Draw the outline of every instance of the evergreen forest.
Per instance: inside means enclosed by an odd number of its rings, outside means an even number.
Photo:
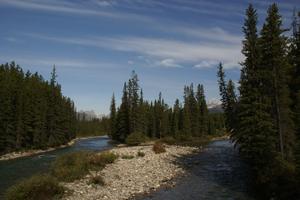
[[[139,85],[139,80],[137,74],[133,71],[130,79],[124,83],[122,97],[120,106],[117,109],[114,94],[112,97],[110,111],[110,136],[115,140],[121,142],[125,142],[127,137],[132,134],[136,134],[143,135],[148,138],[157,139],[169,137],[179,140],[191,140],[194,138],[203,138],[210,135],[223,134],[225,125],[224,118],[222,113],[209,113],[206,102],[203,85],[199,84],[194,89],[194,85],[184,86],[183,93],[183,103],[176,99],[174,105],[172,106],[167,105],[164,100],[160,92],[157,99],[153,101],[148,101],[143,98],[143,91]]]
[[[76,117],[75,107],[72,100],[62,95],[61,91],[61,87],[56,81],[57,76],[55,66],[53,69],[50,81],[45,81],[42,76],[37,73],[24,72],[19,66],[13,62],[0,65],[0,153],[10,152],[15,150],[30,149],[43,149],[47,147],[52,147],[65,144],[75,137]]]
[[[256,9],[251,5],[247,8],[243,30],[244,36],[242,52],[245,58],[241,65],[242,66],[238,90],[240,95],[237,95],[234,83],[230,78],[227,82],[222,64],[220,64],[218,72],[220,93],[225,116],[225,121],[227,132],[231,134],[232,139],[241,154],[249,164],[252,170],[256,191],[261,194],[262,199],[298,199],[299,195],[300,181],[300,66],[300,13],[294,13],[294,17],[291,30],[283,28],[283,21],[276,4],[272,4],[267,11],[267,16],[263,24],[262,28],[258,31],[258,18]],[[292,33],[290,37],[288,30]]]

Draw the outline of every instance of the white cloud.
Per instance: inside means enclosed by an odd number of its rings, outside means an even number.
[[[194,68],[202,69],[205,68],[211,68],[217,66],[219,62],[217,61],[203,60],[205,61],[202,61],[199,63],[195,65],[194,64]]]
[[[29,66],[50,67],[54,66],[55,64],[58,68],[71,69],[91,69],[91,68],[95,69],[99,68],[103,69],[104,68],[108,68],[119,67],[119,65],[111,63],[100,62],[75,59],[71,59],[51,58],[47,57],[38,59],[30,57],[19,56],[9,57],[1,56],[0,61],[3,62],[8,62],[15,61],[17,64]]]
[[[128,64],[131,65],[135,64],[134,63],[134,61],[130,60],[128,60]]]
[[[110,18],[123,19],[138,21],[152,21],[152,19],[148,18],[148,17],[130,13],[111,12],[102,10],[100,9],[95,9],[95,5],[99,5],[103,7],[106,3],[107,6],[110,2],[102,1],[97,1],[97,4],[90,2],[93,4],[89,6],[83,6],[89,4],[78,4],[72,3],[68,1],[63,0],[59,1],[55,0],[51,1],[47,0],[42,1],[34,0],[22,1],[24,0],[1,0],[0,2],[0,6],[3,5],[7,5],[25,9],[36,10],[55,12],[66,13],[68,14],[87,15],[97,16]]]
[[[158,65],[160,66],[170,68],[168,67],[174,68],[172,67],[178,68],[182,67],[182,66],[176,63],[174,59],[168,58],[169,59],[164,59],[159,62]]]
[[[235,44],[240,45],[243,38],[239,35],[232,34],[219,27],[207,28],[201,28],[181,27],[175,27],[174,30],[177,33],[181,33],[191,37],[203,39],[211,41],[216,41],[228,44]],[[168,30],[170,31],[170,27]]]
[[[161,60],[166,58],[175,60],[180,63],[198,63],[204,61],[219,61],[225,63],[224,67],[230,67],[229,64],[236,67],[243,58],[242,54],[240,53],[241,49],[241,44],[219,43],[218,41],[204,42],[190,42],[178,40],[173,40],[157,38],[129,37],[82,37],[78,38],[66,37],[52,37],[35,34],[27,34],[27,36],[62,43],[86,46],[90,46],[118,51],[137,53],[144,56],[147,56]]]
[[[112,6],[112,2],[111,1],[101,0],[96,0],[95,3],[100,6],[107,7],[108,6]]]
[[[7,37],[3,39],[10,42],[14,42],[13,43],[18,41],[16,38],[12,37]]]

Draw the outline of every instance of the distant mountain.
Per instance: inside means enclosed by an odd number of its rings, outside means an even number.
[[[222,105],[221,106],[221,101],[217,99],[211,99],[213,100],[209,100],[207,103],[207,106],[210,113],[216,113],[223,112]]]

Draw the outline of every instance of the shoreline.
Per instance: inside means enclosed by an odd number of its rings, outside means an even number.
[[[100,137],[104,137],[102,136],[90,136],[86,137],[81,137],[75,138],[70,141],[66,144],[55,147],[51,147],[44,150],[40,149],[36,149],[20,151],[16,151],[5,154],[0,156],[0,161],[4,161],[11,160],[19,158],[27,157],[40,154],[43,153],[49,152],[60,149],[64,148],[69,147],[75,144],[76,141],[83,139],[88,139]]]
[[[103,170],[90,171],[90,174],[83,178],[72,182],[62,182],[60,183],[68,189],[65,191],[72,191],[72,192],[64,196],[62,200],[82,200],[80,199],[91,200],[98,199],[123,200],[132,199],[137,196],[151,193],[163,187],[171,187],[175,185],[177,178],[187,173],[182,165],[178,163],[178,159],[191,154],[202,151],[201,149],[194,147],[188,147],[173,145],[165,145],[166,152],[158,154],[155,154],[152,149],[152,145],[148,146],[118,147],[108,150],[120,156],[114,163],[107,165]],[[95,176],[101,176],[104,182],[104,186],[89,183],[90,179]],[[138,152],[143,152],[144,156],[138,156]]]

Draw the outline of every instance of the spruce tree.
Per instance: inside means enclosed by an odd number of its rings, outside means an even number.
[[[178,134],[179,128],[180,108],[180,104],[178,99],[177,98],[173,107],[172,122],[171,129],[171,133],[173,137],[174,135],[174,137]]]
[[[187,87],[188,91],[187,98],[188,99],[189,111],[191,126],[191,134],[194,136],[198,136],[199,134],[198,117],[198,110],[197,103],[194,92],[193,84],[191,84],[190,87]]]
[[[145,102],[144,103],[143,95],[143,91],[141,88],[140,92],[140,96],[138,104],[138,114],[137,112],[138,116],[137,127],[137,131],[141,133],[146,134],[147,130],[146,125],[147,108],[146,108],[147,106]]]
[[[238,117],[237,130],[234,131],[233,138],[239,145],[240,149],[244,156],[248,157],[252,163],[254,168],[258,169],[265,165],[261,162],[270,162],[275,152],[274,131],[273,121],[270,114],[271,103],[270,98],[265,92],[265,87],[264,85],[265,79],[271,77],[265,76],[265,70],[260,65],[260,53],[258,44],[257,25],[257,16],[256,11],[251,4],[246,11],[246,17],[243,29],[245,38],[243,42],[243,47],[242,52],[245,56],[245,60],[242,64],[242,67],[240,83],[240,98],[239,107],[237,115]]]
[[[116,133],[116,107],[115,100],[115,96],[114,93],[111,100],[110,113],[110,137],[114,138]]]
[[[117,117],[117,133],[115,139],[119,141],[124,142],[127,136],[131,133],[130,130],[130,112],[129,108],[128,95],[127,91],[128,91],[127,87],[126,82],[124,83],[122,101],[120,107]]]
[[[197,101],[198,111],[198,120],[199,132],[202,136],[208,133],[209,120],[208,117],[208,110],[205,98],[204,89],[203,85],[199,84],[198,83],[196,97]]]
[[[32,74],[28,71],[25,75],[21,68],[13,62],[10,64],[1,65],[0,70],[0,95],[0,149],[1,153],[17,150],[37,148],[46,148],[48,145],[53,146],[64,144],[69,140],[74,138],[76,122],[75,115],[75,110],[73,102],[68,98],[64,97],[61,93],[60,87],[56,82],[56,77],[55,68],[53,71],[50,83],[46,81],[37,73]],[[48,127],[53,127],[51,134],[51,143],[49,140],[50,131],[49,131]],[[52,116],[50,121],[47,120],[49,116]],[[54,98],[53,104],[49,104],[53,101]]]
[[[217,72],[218,80],[219,90],[221,98],[222,106],[223,110],[225,111],[227,107],[227,92],[226,85],[225,74],[224,72],[222,63],[220,63],[218,67],[218,74]]]
[[[184,104],[182,118],[182,129],[181,133],[186,137],[190,137],[191,135],[192,130],[191,125],[192,127],[191,121],[191,117],[190,113],[191,111],[190,107],[190,103],[189,99],[190,93],[189,87],[185,86],[184,89]]]
[[[237,120],[236,119],[237,103],[237,99],[235,90],[235,86],[232,80],[230,79],[228,82],[226,90],[227,101],[226,104],[227,106],[225,110],[226,118],[226,119],[228,126],[230,132],[233,133],[236,127]]]
[[[276,4],[272,4],[268,10],[268,15],[262,29],[260,41],[261,55],[261,65],[265,72],[265,78],[263,84],[265,87],[265,92],[271,97],[272,105],[272,116],[275,122],[278,139],[277,139],[280,152],[285,159],[292,160],[293,158],[292,152],[294,144],[294,137],[293,122],[291,116],[290,103],[291,103],[288,85],[288,81],[290,78],[288,72],[290,67],[288,61],[286,54],[286,39],[283,35],[284,30],[281,28],[282,24],[281,17],[279,14],[278,9]]]
[[[139,93],[138,77],[134,70],[132,72],[131,77],[128,82],[128,100],[130,111],[130,131],[133,132],[137,131],[139,122],[139,107],[138,109],[139,103],[139,96],[138,91]]]
[[[293,119],[294,119],[296,138],[295,156],[296,166],[299,176],[300,178],[300,12],[298,12],[298,17],[294,12],[293,29],[293,35],[291,41],[291,46],[290,44],[291,49],[289,53],[290,61],[292,67],[291,70],[291,78],[290,87],[291,93],[292,105],[291,107],[294,114]]]

